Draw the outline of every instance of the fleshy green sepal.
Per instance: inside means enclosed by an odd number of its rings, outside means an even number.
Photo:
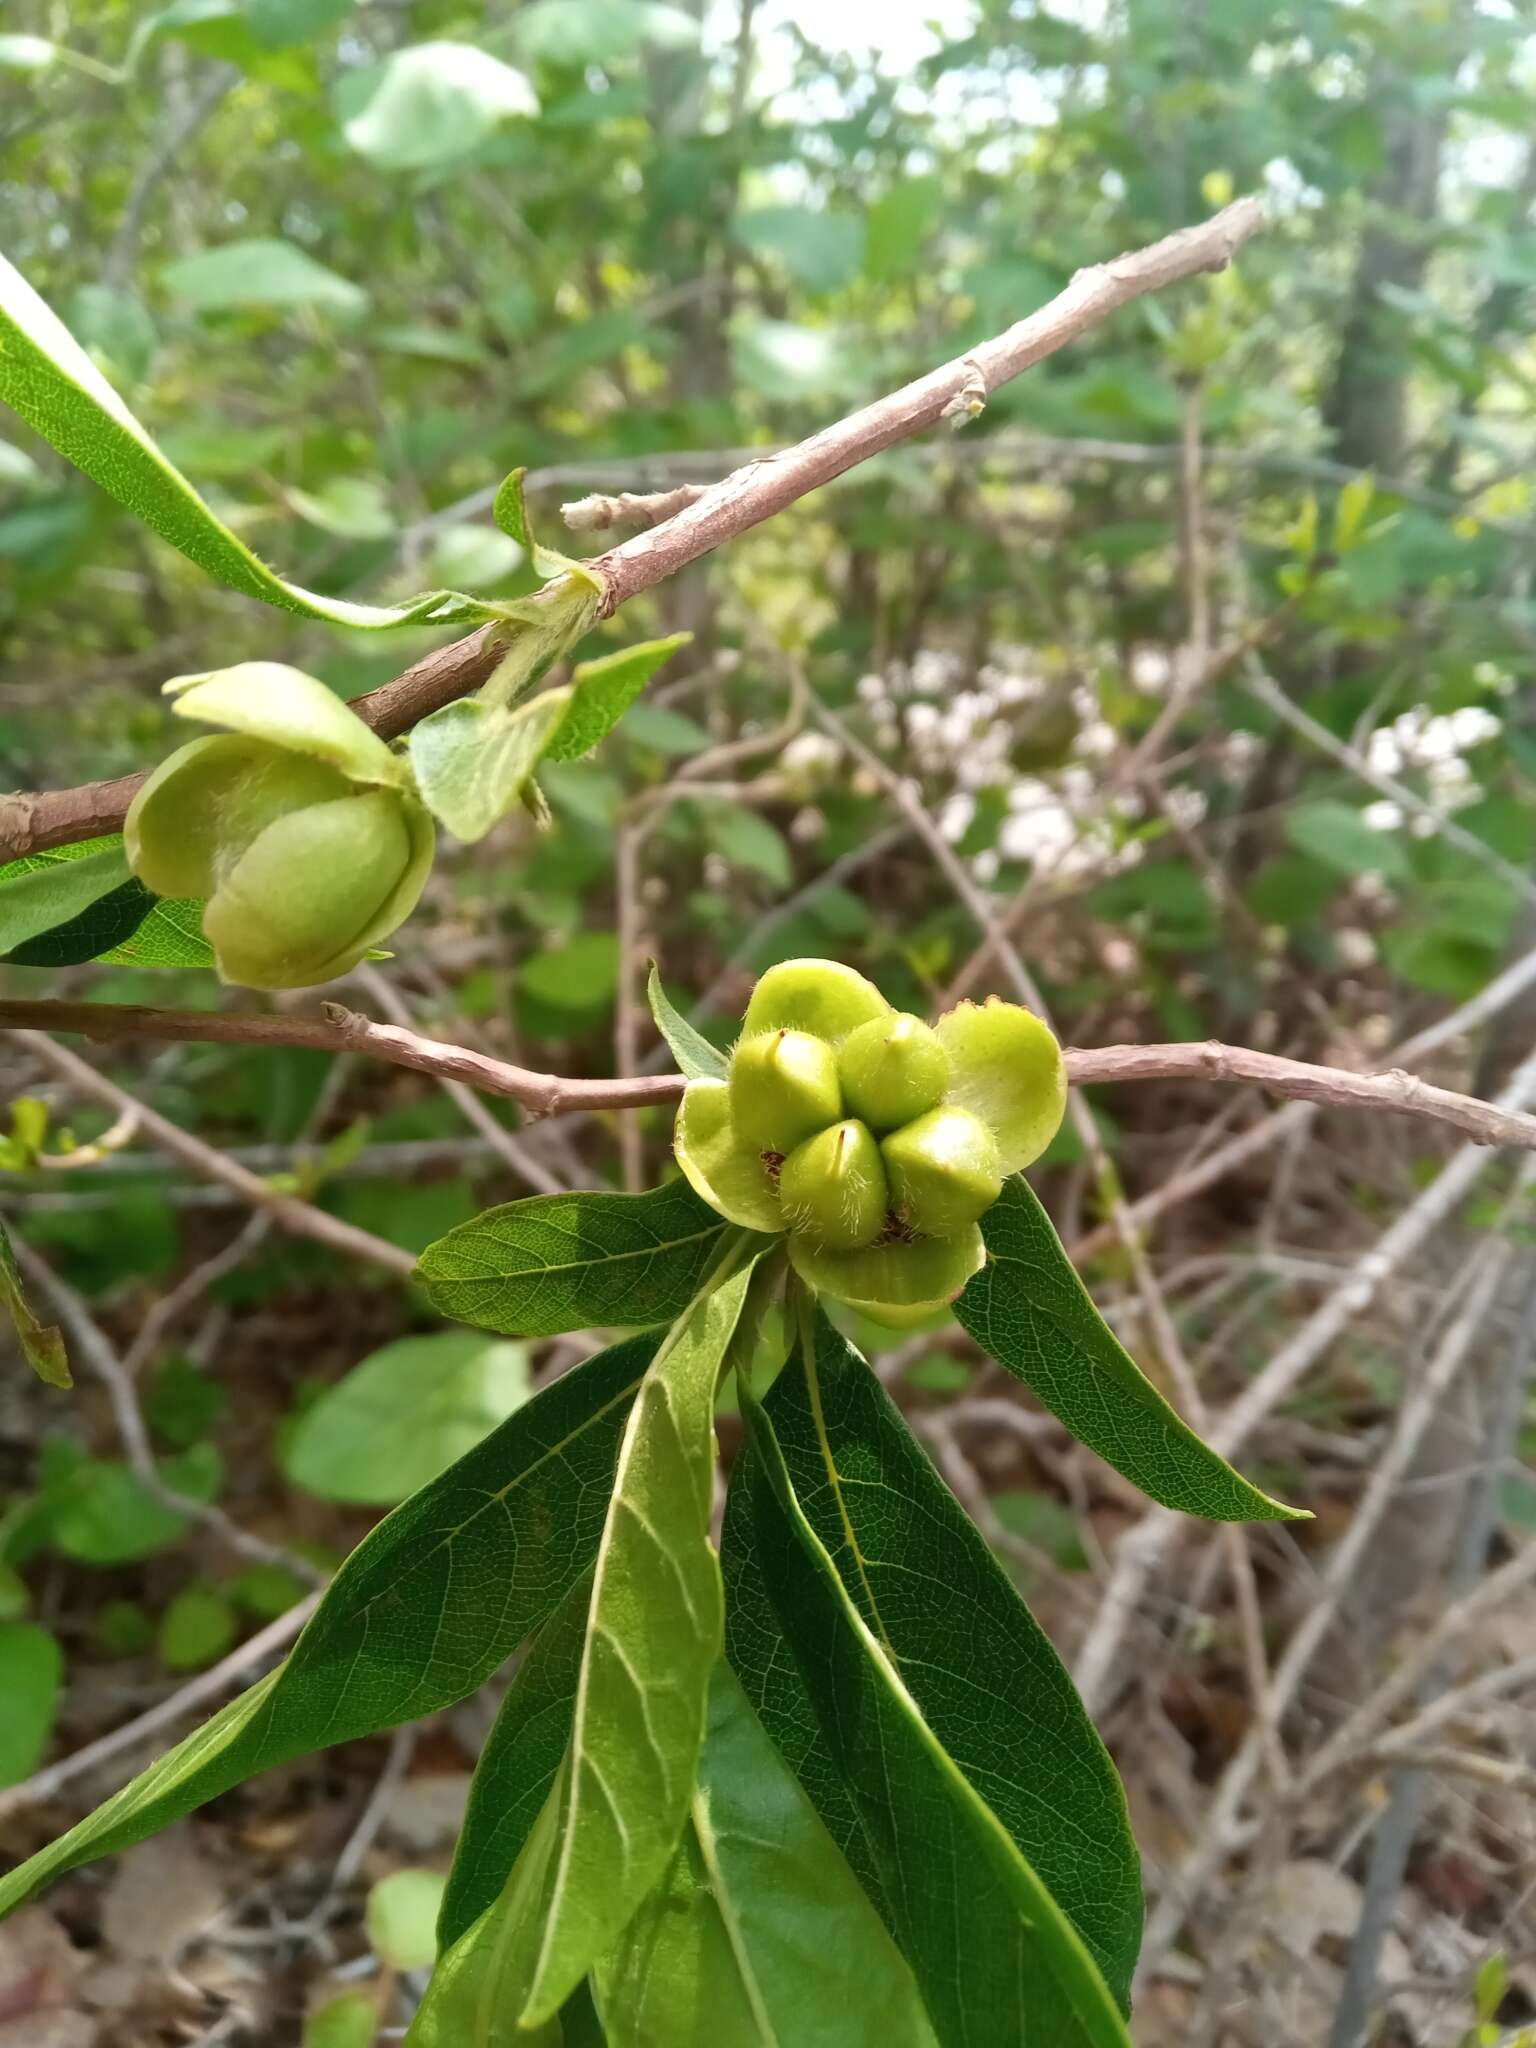
[[[1060,1048],[1052,1032],[1039,1018],[1020,1006],[991,998],[981,1005],[965,1001],[939,1018],[935,1028],[952,1065],[945,1101],[970,1111],[990,1128],[998,1144],[999,1168],[1004,1176],[1021,1170],[1041,1155],[1061,1124],[1066,1102],[1066,1076]]]
[[[674,1152],[681,1170],[697,1194],[727,1220],[760,1232],[781,1233],[785,1228],[774,1180],[759,1148],[740,1137],[731,1115],[728,1083],[703,1077],[688,1083],[674,1131]]]

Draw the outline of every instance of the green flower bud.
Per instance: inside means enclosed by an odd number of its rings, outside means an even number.
[[[838,1071],[847,1108],[878,1132],[893,1131],[939,1106],[951,1074],[948,1056],[934,1031],[912,1014],[895,1012],[860,1025],[844,1041],[838,1054]]]
[[[968,1110],[944,1105],[913,1121],[884,1140],[882,1148],[894,1206],[901,1219],[926,1237],[947,1237],[976,1222],[998,1197],[1002,1184],[998,1143],[988,1128]]]
[[[859,1025],[873,1018],[889,1014],[889,1006],[876,987],[857,972],[838,963],[815,959],[796,959],[772,967],[757,981],[743,1023],[744,1039],[785,1028],[807,1033],[837,1045]]]
[[[849,1119],[821,1131],[801,1144],[785,1159],[780,1173],[779,1192],[783,1218],[791,1230],[808,1233],[822,1244],[836,1249],[855,1250],[872,1244],[885,1226],[888,1200],[886,1176],[877,1142],[864,1123]]]
[[[785,1156],[810,1135],[837,1121],[843,1111],[835,1055],[827,1042],[802,1030],[784,1028],[739,1042],[732,1056],[729,1073],[730,1110],[739,1137],[766,1150]]]
[[[406,765],[321,683],[283,665],[255,663],[171,684],[178,714],[236,728],[228,735],[191,741],[163,762],[136,796],[124,824],[125,849],[134,874],[158,895],[205,898],[203,928],[225,981],[258,988],[289,988],[325,982],[348,970],[410,915],[432,864],[434,833],[431,817],[412,792]]]

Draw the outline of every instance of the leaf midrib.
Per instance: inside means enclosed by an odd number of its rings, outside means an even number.
[[[429,1549],[413,1559],[386,1588],[382,1588],[356,1607],[347,1610],[343,1627],[366,1622],[377,1605],[435,1559],[445,1549],[449,1549],[485,1513],[500,1505],[519,1487],[534,1477],[543,1467],[625,1401],[633,1399],[645,1375],[641,1374],[549,1447],[505,1485],[486,1494],[474,1513],[442,1533]],[[303,1642],[303,1636],[284,1668],[289,1669]],[[337,1696],[338,1709],[347,1689],[340,1687]],[[267,1704],[266,1714],[275,1713],[275,1700]],[[263,1727],[259,1740],[264,1744],[269,1730]]]
[[[529,1275],[548,1276],[589,1269],[595,1265],[617,1264],[630,1260],[648,1260],[669,1251],[707,1239],[730,1227],[723,1219],[715,1219],[689,1234],[674,1238],[664,1238],[647,1247],[615,1252],[606,1252],[597,1257],[580,1256],[564,1261],[528,1265],[510,1272],[477,1274],[453,1274],[422,1267],[427,1279],[434,1282],[453,1281],[460,1283],[478,1281],[488,1284],[517,1280]],[[561,1225],[544,1222],[541,1227],[558,1230]]]

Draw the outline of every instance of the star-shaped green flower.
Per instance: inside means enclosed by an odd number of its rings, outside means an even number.
[[[892,1008],[871,982],[839,963],[810,959],[785,962],[765,973],[754,990],[726,1078],[689,1081],[673,1139],[680,1168],[699,1195],[728,1220],[759,1232],[787,1235],[791,1264],[807,1285],[895,1328],[919,1323],[953,1300],[985,1259],[978,1219],[999,1195],[1004,1178],[1036,1160],[1058,1129],[1065,1107],[1065,1072],[1055,1036],[1032,1012],[1005,1002],[962,1003],[930,1025]]]

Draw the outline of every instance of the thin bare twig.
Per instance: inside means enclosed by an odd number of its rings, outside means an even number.
[[[166,1729],[218,1697],[275,1654],[286,1649],[318,1607],[321,1596],[317,1591],[295,1605],[214,1665],[135,1718],[40,1771],[22,1783],[0,1791],[0,1819],[51,1799],[69,1783],[160,1735]]]
[[[978,388],[987,395],[1137,298],[1199,273],[1223,268],[1264,220],[1259,200],[1240,199],[1202,223],[1078,273],[1058,298],[992,340],[794,446],[747,462],[661,524],[600,555],[590,566],[605,580],[604,615],[869,458],[939,423],[953,400]],[[497,665],[505,628],[493,623],[427,656],[395,681],[354,701],[354,708],[386,738],[405,731],[432,710],[480,686]],[[0,799],[0,860],[119,829],[142,775],[62,791],[21,793]]]
[[[561,516],[568,529],[577,533],[597,532],[620,526],[652,527],[668,519],[703,496],[711,486],[700,484],[681,484],[670,489],[649,493],[593,494],[581,499],[568,502],[561,507]]]
[[[1405,814],[1422,820],[1432,833],[1501,878],[1528,902],[1536,903],[1536,887],[1527,871],[1506,860],[1495,849],[1396,778],[1375,769],[1357,749],[1328,730],[1295,705],[1251,652],[1245,667],[1245,688],[1251,697],[1378,794],[1396,804]]]
[[[1312,1120],[1314,1108],[1305,1103],[1292,1103],[1272,1113],[1128,1206],[1137,1224],[1148,1222],[1202,1193],[1252,1157],[1297,1135]],[[1510,1007],[1536,980],[1535,948],[1519,958],[1470,999],[1390,1050],[1388,1057],[1409,1066],[1457,1038],[1471,1035]],[[1071,1258],[1079,1265],[1098,1254],[1115,1236],[1108,1223],[1087,1233],[1068,1246]]]
[[[1377,1242],[1342,1278],[1210,1431],[1208,1440],[1223,1458],[1235,1456],[1254,1432],[1303,1379],[1350,1323],[1370,1306],[1387,1280],[1411,1259],[1468,1194],[1487,1163],[1488,1154],[1472,1144],[1461,1148]],[[1094,1625],[1079,1652],[1074,1678],[1092,1710],[1102,1706],[1123,1637],[1153,1572],[1186,1526],[1184,1517],[1161,1507],[1152,1509],[1119,1539],[1114,1568]],[[1536,1089],[1535,1056],[1518,1071],[1500,1105],[1518,1108]]]
[[[281,1227],[295,1235],[306,1236],[350,1257],[358,1257],[400,1275],[410,1275],[416,1261],[404,1250],[273,1186],[137,1099],[42,1031],[12,1029],[10,1036],[76,1091],[93,1097],[118,1114],[135,1107],[144,1135],[203,1177],[233,1188],[254,1207],[268,1211]]]
[[[246,1532],[218,1507],[180,1492],[165,1481],[156,1462],[134,1383],[116,1350],[77,1292],[22,1237],[14,1240],[15,1255],[25,1275],[50,1302],[69,1338],[72,1354],[85,1359],[107,1390],[117,1430],[129,1463],[140,1482],[161,1505],[199,1525],[232,1552],[264,1565],[278,1565],[312,1586],[323,1587],[328,1576],[298,1554]]]
[[[1479,1247],[1463,1304],[1445,1332],[1422,1378],[1410,1389],[1398,1411],[1391,1436],[1347,1532],[1331,1554],[1317,1598],[1286,1647],[1273,1677],[1273,1712],[1282,1713],[1296,1693],[1334,1622],[1362,1559],[1446,1394],[1465,1364],[1514,1252],[1512,1240],[1491,1238]],[[1153,1974],[1223,1854],[1264,1755],[1262,1735],[1256,1728],[1248,1734],[1223,1774],[1202,1833],[1164,1890],[1148,1925],[1140,1968]],[[1252,1397],[1264,1381],[1283,1378],[1274,1369],[1291,1354],[1310,1360],[1317,1353],[1293,1339],[1210,1437],[1223,1450],[1244,1435],[1242,1410],[1256,1407]],[[1527,1061],[1516,1078],[1517,1100],[1536,1089],[1536,1058]],[[1360,1268],[1368,1300],[1380,1280],[1367,1280],[1364,1269],[1374,1261],[1381,1267],[1387,1239]],[[1434,1194],[1450,1173],[1449,1167],[1425,1194]],[[1527,1169],[1512,1200],[1519,1198],[1530,1177]]]
[[[542,1194],[562,1192],[564,1184],[488,1111],[464,1079],[440,1069],[424,1069],[433,1072],[441,1088],[475,1130],[525,1182]],[[359,982],[392,1019],[390,1026],[377,1027],[415,1039],[409,1007],[377,968],[365,962],[355,971]]]
[[[108,1042],[133,1038],[282,1045],[358,1053],[516,1101],[536,1117],[675,1103],[685,1083],[679,1074],[633,1074],[612,1079],[582,1080],[544,1074],[395,1025],[383,1025],[334,1004],[324,1004],[322,1017],[167,1011],[131,1006],[21,999],[0,1001],[0,1028],[77,1033]],[[1214,1041],[1064,1049],[1068,1078],[1078,1086],[1165,1081],[1225,1081],[1252,1084],[1299,1102],[1413,1116],[1454,1128],[1481,1145],[1536,1149],[1536,1115],[1514,1111],[1426,1083],[1402,1069],[1363,1075]],[[556,1192],[560,1185],[520,1151],[514,1165],[537,1185]],[[1220,1162],[1255,1135],[1249,1132],[1211,1159]],[[1133,1220],[1140,1220],[1141,1204],[1126,1205]]]

